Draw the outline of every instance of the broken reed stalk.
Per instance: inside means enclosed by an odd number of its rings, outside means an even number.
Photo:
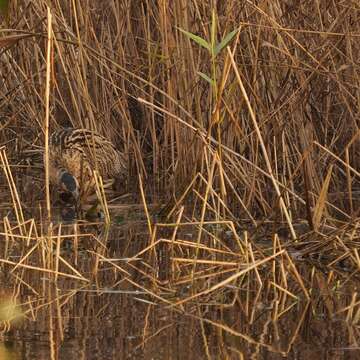
[[[178,306],[189,301],[199,297],[210,293],[226,285],[231,283],[238,278],[243,275],[254,269],[283,254],[287,252],[285,250],[281,250],[274,254],[267,257],[267,258],[260,260],[256,261],[256,262],[249,265],[244,269],[235,273],[224,280],[219,282],[213,286],[205,290],[199,292],[186,298],[179,301],[173,304],[173,306]]]

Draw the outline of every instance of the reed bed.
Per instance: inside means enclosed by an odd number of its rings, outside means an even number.
[[[140,303],[148,305],[142,340],[135,348],[143,348],[157,332],[149,333],[149,314],[157,304],[163,310],[194,321],[199,325],[204,355],[210,358],[214,352],[206,327],[210,327],[257,350],[288,355],[308,316],[322,307],[321,313],[332,319],[341,317],[351,327],[359,324],[358,284],[359,256],[359,128],[359,7],[351,2],[302,1],[294,3],[270,1],[185,2],[113,1],[90,3],[82,0],[67,2],[11,1],[0,32],[0,80],[1,210],[3,217],[1,229],[0,266],[5,298],[11,297],[21,304],[23,317],[36,320],[43,308],[49,309],[51,334],[64,340],[64,306],[81,291],[141,294]],[[132,194],[124,200],[106,199],[101,178],[94,174],[106,224],[81,221],[70,225],[54,219],[47,168],[49,132],[67,126],[93,129],[104,135],[126,154],[129,172],[124,192]],[[223,320],[226,310],[239,309],[249,327],[266,311],[278,337],[276,327],[294,310],[298,316],[286,346],[254,333],[250,335],[239,323]],[[226,356],[244,356],[247,352],[232,343]],[[351,342],[357,343],[357,336],[352,333]],[[51,337],[52,352],[57,342]],[[71,251],[63,249],[69,243]]]

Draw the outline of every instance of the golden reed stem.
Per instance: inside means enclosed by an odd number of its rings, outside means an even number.
[[[46,81],[45,102],[46,106],[45,121],[45,155],[44,159],[45,165],[45,176],[46,198],[46,204],[48,219],[50,222],[51,217],[50,190],[49,185],[49,118],[50,110],[49,106],[50,100],[50,91],[51,61],[52,39],[52,17],[49,6],[47,9],[47,17],[48,23],[47,40],[46,77]]]

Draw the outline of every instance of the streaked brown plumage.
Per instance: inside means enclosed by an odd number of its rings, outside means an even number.
[[[93,176],[93,170],[97,170],[103,179],[105,184],[112,183],[114,178],[123,176],[126,172],[125,159],[124,154],[118,151],[112,143],[103,136],[93,131],[86,129],[79,129],[68,128],[54,132],[49,139],[49,146],[50,166],[49,170],[51,182],[60,186],[61,190],[67,193],[71,193],[76,200],[79,196],[81,200],[94,190],[95,183]]]

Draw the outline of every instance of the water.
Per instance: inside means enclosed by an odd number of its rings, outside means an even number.
[[[229,230],[221,232],[214,226],[209,226],[202,236],[201,242],[205,247],[196,250],[193,246],[198,240],[198,228],[189,224],[178,230],[174,238],[174,228],[158,227],[151,238],[145,216],[130,212],[118,214],[118,223],[107,227],[100,223],[53,224],[51,241],[33,230],[29,242],[25,233],[21,239],[15,236],[20,230],[2,229],[1,258],[9,262],[1,264],[2,299],[15,297],[24,318],[2,333],[0,345],[0,359],[252,359],[351,359],[360,358],[359,348],[357,291],[359,286],[357,276],[339,268],[330,272],[303,256],[295,256],[300,249],[289,249],[290,257],[295,264],[297,273],[293,271],[283,254],[258,266],[256,271],[245,271],[253,263],[248,254],[248,263]],[[254,253],[256,262],[273,254],[271,240],[265,238],[252,245],[258,248]],[[301,278],[310,296],[308,300],[296,276]],[[227,283],[228,277],[241,273],[239,277]],[[19,262],[27,267],[13,267]],[[42,230],[45,235],[46,225],[42,223]],[[203,262],[194,262],[195,257]]]

